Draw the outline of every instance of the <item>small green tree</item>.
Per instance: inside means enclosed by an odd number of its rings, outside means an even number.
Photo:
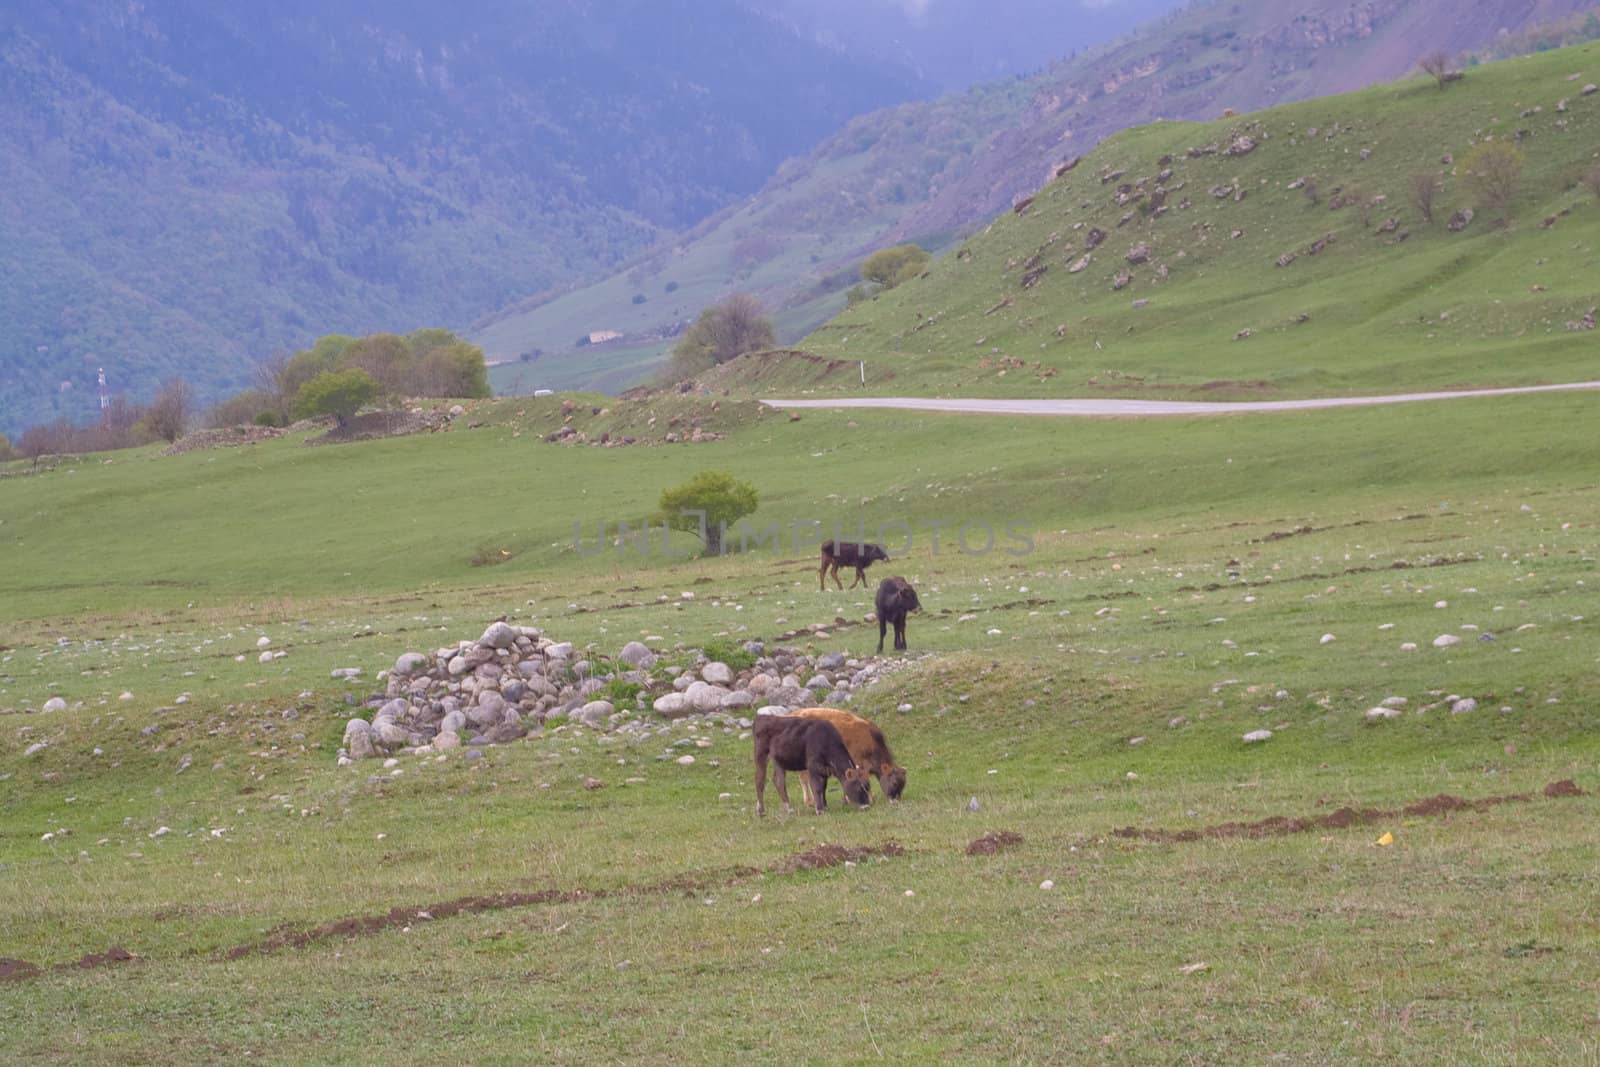
[[[380,395],[380,387],[369,374],[360,369],[326,371],[317,375],[301,387],[295,398],[294,413],[297,419],[331,414],[339,427],[344,427],[348,421],[363,405],[371,402]]]
[[[1464,183],[1479,199],[1482,206],[1506,215],[1520,187],[1525,154],[1511,143],[1504,141],[1486,141],[1476,145],[1462,161]]]
[[[7,462],[19,458],[20,454],[12,447],[8,437],[4,433],[0,433],[0,462]]]
[[[687,377],[750,352],[772,347],[776,339],[771,321],[764,315],[759,301],[749,294],[736,294],[723,302],[703,311],[695,323],[687,329],[673,346],[672,371],[677,378]]]
[[[880,250],[867,258],[862,264],[861,275],[865,281],[878,284],[884,289],[892,288],[920,275],[931,255],[916,244],[905,244]]]
[[[735,524],[742,517],[754,513],[758,505],[758,491],[750,483],[739,481],[727,472],[704,471],[678,486],[665,490],[660,497],[658,519],[673,529],[690,532],[703,539],[706,555],[720,555],[723,551],[723,534],[728,526]]]

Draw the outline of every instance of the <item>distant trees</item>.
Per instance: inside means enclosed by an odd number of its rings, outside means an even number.
[[[324,371],[305,383],[297,393],[294,408],[296,418],[307,418],[323,415],[332,415],[339,427],[345,426],[361,407],[375,400],[381,394],[381,388],[367,371],[358,368]]]
[[[864,281],[875,284],[886,291],[920,275],[931,255],[919,246],[913,243],[882,249],[868,257],[862,264],[861,275]]]
[[[11,461],[17,459],[21,454],[13,448],[8,437],[4,433],[0,433],[0,463]]]
[[[699,317],[679,338],[673,349],[671,364],[674,375],[681,379],[749,352],[772,347],[775,337],[772,323],[764,314],[760,301],[748,294],[736,294],[719,304],[704,310]]]
[[[30,427],[21,434],[14,447],[7,444],[6,449],[34,460],[43,455],[98,452],[137,447],[160,440],[175,441],[187,427],[193,406],[193,389],[185,379],[174,377],[165,383],[149,406],[138,405],[121,392],[112,396],[96,421],[80,426],[65,417]],[[7,458],[4,450],[0,450],[0,459]]]
[[[1411,202],[1425,222],[1432,224],[1435,201],[1441,190],[1441,181],[1434,172],[1420,172],[1412,175],[1410,179]]]
[[[740,481],[727,472],[703,471],[684,483],[662,492],[659,502],[659,519],[671,528],[693,533],[703,539],[706,555],[720,555],[722,551],[722,536],[727,527],[736,523],[741,518],[755,512],[758,506],[758,492],[752,484]]]
[[[337,334],[320,337],[311,348],[288,355],[280,353],[263,362],[257,369],[257,386],[220,403],[207,415],[210,425],[235,425],[252,422],[270,425],[287,423],[302,408],[301,394],[312,381],[331,372],[361,370],[378,390],[367,402],[382,396],[482,398],[492,395],[483,351],[446,329],[426,328],[404,335],[381,333],[358,338]]]
[[[1463,182],[1478,198],[1483,207],[1499,212],[1504,217],[1509,211],[1511,204],[1520,188],[1525,154],[1514,145],[1505,141],[1484,141],[1473,148],[1462,161]]]

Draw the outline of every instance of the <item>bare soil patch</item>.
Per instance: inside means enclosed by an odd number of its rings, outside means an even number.
[[[994,855],[1001,851],[1021,844],[1024,840],[1022,835],[1009,831],[991,831],[970,842],[964,851],[970,856],[985,856]]]
[[[1326,829],[1344,829],[1402,816],[1432,817],[1465,811],[1481,812],[1506,803],[1523,803],[1535,800],[1540,794],[1521,793],[1485,797],[1470,800],[1447,794],[1441,794],[1414,802],[1399,809],[1359,808],[1343,807],[1326,815],[1300,817],[1272,816],[1254,822],[1231,822],[1205,827],[1175,831],[1126,827],[1113,830],[1116,837],[1169,843],[1192,842],[1207,839],[1243,838],[1256,839]],[[1548,784],[1541,792],[1545,798],[1584,797],[1587,793],[1569,779]]]
[[[902,855],[905,849],[896,842],[887,841],[879,847],[849,847],[827,844],[793,855],[777,867],[777,873],[791,873],[802,870],[820,869],[840,865],[848,861],[855,862],[875,856],[889,857]]]

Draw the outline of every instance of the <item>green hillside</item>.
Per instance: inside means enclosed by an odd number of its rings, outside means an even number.
[[[1595,377],[1593,310],[1600,302],[1600,189],[1594,183],[1600,127],[1600,46],[1585,46],[1475,68],[1443,90],[1424,78],[1203,124],[1158,123],[1116,136],[1042,191],[1025,211],[1006,214],[915,280],[846,311],[802,342],[806,351],[829,360],[866,361],[869,392],[1031,396],[1108,394],[1232,398],[1370,393],[1424,387],[1530,384]],[[1466,171],[1477,145],[1512,145],[1525,161],[1508,214],[1490,208]],[[813,381],[812,365],[778,372],[767,366],[761,388],[861,391],[855,379]],[[1431,222],[1424,218],[1411,190],[1419,174],[1439,180]]]
[[[609,388],[640,381],[672,335],[704,307],[737,290],[753,293],[780,317],[780,340],[791,344],[838,312],[865,256],[879,247],[913,241],[940,252],[1047,182],[1053,167],[1130,127],[1155,121],[1211,120],[1228,108],[1242,111],[1349,91],[1406,76],[1427,53],[1549,48],[1551,41],[1585,40],[1600,31],[1600,23],[1574,14],[1590,6],[1589,0],[1495,0],[1463,7],[1452,0],[1395,0],[1356,6],[1314,0],[1211,0],[1188,5],[1116,42],[1074,55],[1030,77],[861,116],[805,156],[788,161],[755,196],[641,256],[603,281],[552,291],[518,302],[472,326],[471,336],[492,358],[512,360],[536,351],[535,367],[496,372],[495,387],[506,391],[555,383]],[[592,331],[617,331],[627,358],[573,344]]]

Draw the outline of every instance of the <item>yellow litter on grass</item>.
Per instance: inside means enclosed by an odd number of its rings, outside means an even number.
[[[1374,843],[1379,846],[1387,846],[1392,845],[1394,841],[1394,835],[1390,832],[1386,832]]]

